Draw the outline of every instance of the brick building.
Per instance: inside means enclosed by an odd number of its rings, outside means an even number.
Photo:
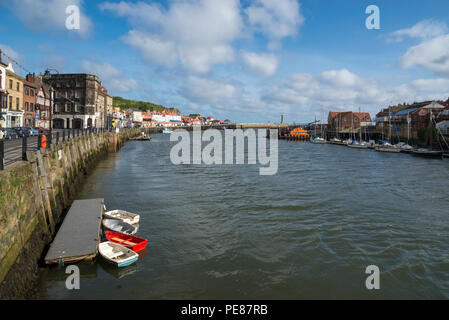
[[[35,127],[36,104],[36,100],[37,86],[33,83],[27,80],[23,80],[23,95],[24,113],[23,126]],[[30,79],[32,78],[27,78]]]

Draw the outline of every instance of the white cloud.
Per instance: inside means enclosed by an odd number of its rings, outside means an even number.
[[[341,70],[332,70],[321,73],[321,78],[326,82],[333,84],[335,86],[340,87],[345,87],[354,86],[360,82],[361,81],[359,77],[353,73],[349,72],[346,68]]]
[[[68,15],[66,13],[66,8],[71,5],[77,5],[80,9],[80,30],[69,30],[83,37],[87,36],[93,27],[93,23],[82,11],[84,0],[9,0],[5,3],[21,21],[31,30],[46,31],[54,31],[67,30],[65,24]]]
[[[431,40],[425,41],[418,45],[411,47],[399,61],[403,67],[408,68],[415,66],[420,66],[426,68],[444,76],[449,77],[449,33],[438,37]]]
[[[405,37],[415,38],[420,39],[428,40],[442,35],[448,32],[448,28],[446,23],[434,20],[424,20],[409,28],[398,30],[390,34],[387,39],[387,42],[399,42],[403,41]]]
[[[147,4],[142,2],[134,3],[103,3],[99,8],[112,11],[119,15],[128,17],[135,29],[131,31],[124,38],[126,42],[139,50],[145,60],[164,65],[173,65],[175,61],[179,62],[188,70],[197,73],[208,73],[213,65],[228,63],[234,60],[234,51],[230,43],[238,37],[243,26],[243,22],[240,15],[240,4],[238,0],[217,1],[213,0],[196,0],[189,2],[177,0],[169,3],[169,8],[165,9],[158,4]]]
[[[222,103],[226,101],[235,97],[238,91],[236,86],[232,84],[227,81],[205,78],[193,76],[189,76],[185,84],[184,91],[184,95],[194,103]]]
[[[245,11],[248,17],[249,24],[254,27],[256,31],[266,35],[270,40],[270,48],[275,48],[279,46],[279,43],[283,38],[297,35],[300,27],[304,22],[304,18],[301,13],[299,4],[297,0],[256,0],[253,4],[248,7]]]
[[[279,59],[275,55],[271,54],[261,54],[249,52],[242,52],[241,54],[244,62],[248,69],[253,73],[257,75],[266,76],[270,76],[274,74],[277,70],[279,66]]]
[[[136,80],[127,78],[124,77],[124,73],[111,65],[106,63],[97,63],[90,61],[84,60],[81,65],[81,69],[85,72],[94,74],[98,75],[106,88],[111,93],[117,92],[121,93],[125,93],[136,90],[138,88],[138,84]]]
[[[162,40],[156,36],[152,35],[136,30],[131,30],[127,35],[123,37],[124,42],[136,48],[141,54],[143,58],[150,62],[156,62],[168,66],[173,66],[176,61],[178,57],[175,46],[173,42],[167,41]]]
[[[407,84],[388,86],[370,79],[365,79],[345,69],[325,71],[319,74],[296,73],[286,77],[279,78],[262,88],[262,99],[271,105],[280,108],[288,106],[292,109],[291,114],[298,113],[312,114],[321,112],[321,107],[326,112],[330,110],[357,110],[360,106],[363,111],[371,112],[373,114],[378,112],[382,105],[388,105],[392,103],[413,102],[413,98],[422,99],[446,99],[449,95],[449,79],[419,79]]]

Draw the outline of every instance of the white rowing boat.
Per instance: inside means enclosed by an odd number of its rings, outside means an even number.
[[[133,263],[138,260],[138,254],[127,248],[119,244],[108,241],[106,242],[100,243],[99,247],[99,251],[102,257],[108,262],[118,267],[124,267],[129,265]]]
[[[120,220],[107,219],[103,219],[103,227],[109,230],[129,235],[133,235],[137,233],[138,227],[122,221]]]
[[[104,216],[109,219],[121,220],[122,221],[131,224],[138,224],[140,220],[140,216],[141,215],[132,213],[122,210],[111,210],[113,211],[108,211],[104,213]]]

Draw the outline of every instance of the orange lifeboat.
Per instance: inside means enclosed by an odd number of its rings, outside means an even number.
[[[290,132],[291,137],[292,136],[305,137],[310,137],[310,136],[307,132],[307,131],[301,128],[297,128]]]

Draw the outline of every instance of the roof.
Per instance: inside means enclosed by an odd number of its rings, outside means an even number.
[[[410,108],[402,110],[392,115],[397,116],[406,115],[418,109],[417,107],[413,108]]]

